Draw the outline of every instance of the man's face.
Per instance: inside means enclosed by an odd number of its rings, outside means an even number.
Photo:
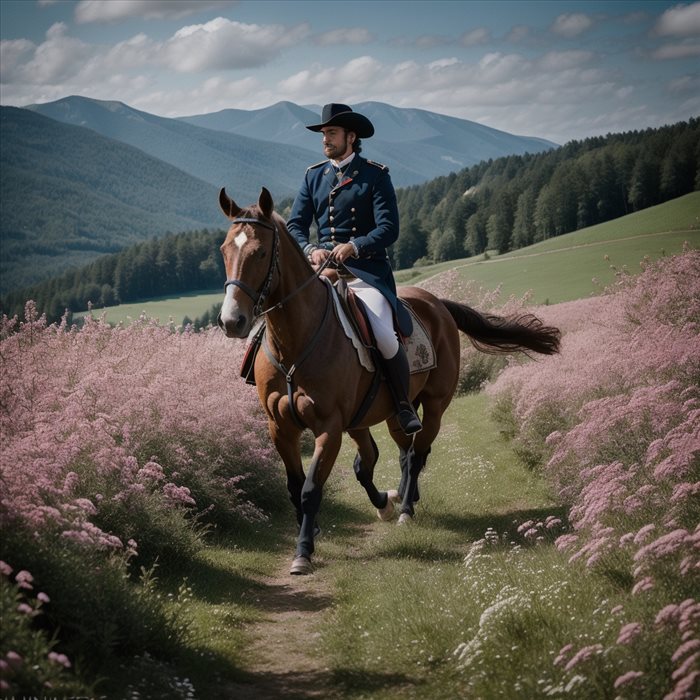
[[[352,150],[352,145],[355,139],[354,133],[346,131],[343,127],[322,127],[321,132],[323,136],[323,148],[325,156],[330,159],[338,161],[342,160],[351,154]]]

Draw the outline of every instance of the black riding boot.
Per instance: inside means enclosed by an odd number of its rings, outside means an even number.
[[[421,430],[422,425],[408,397],[409,387],[409,369],[407,356],[404,346],[399,343],[399,350],[394,357],[389,359],[383,358],[383,365],[389,388],[395,405],[396,413],[400,426],[406,435],[411,435]]]

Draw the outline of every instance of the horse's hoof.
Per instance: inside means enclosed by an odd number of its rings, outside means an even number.
[[[381,509],[377,509],[377,514],[380,520],[384,521],[388,521],[392,519],[394,514],[394,504],[402,502],[397,490],[389,490],[387,493],[387,503],[385,507]]]
[[[398,523],[399,525],[406,524],[410,523],[412,521],[412,517],[407,513],[403,513],[399,516]]]
[[[293,561],[290,571],[290,575],[307,575],[313,573],[313,568],[310,559],[304,556],[297,556]]]
[[[393,517],[395,509],[394,506],[394,502],[389,498],[385,507],[381,509],[377,509],[377,515],[380,520],[385,521],[390,521]]]

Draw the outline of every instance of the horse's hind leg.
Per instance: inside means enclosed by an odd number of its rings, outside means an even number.
[[[405,460],[406,464],[405,469],[402,473],[402,481],[405,475],[405,484],[400,509],[399,523],[404,523],[414,516],[414,504],[418,499],[418,478],[421,471],[425,465],[430,449],[424,452],[419,452],[414,444],[408,450],[405,456]]]
[[[356,444],[358,449],[353,465],[353,469],[357,479],[366,491],[371,502],[377,509],[378,517],[383,520],[389,520],[393,515],[394,503],[398,501],[398,493],[393,490],[387,492],[378,490],[373,481],[374,468],[378,459],[379,453],[377,445],[368,429],[347,431]]]
[[[444,408],[441,402],[424,396],[421,401],[423,408],[423,413],[422,417],[423,429],[411,438],[407,438],[392,430],[392,434],[400,449],[401,480],[399,486],[399,492],[401,500],[399,523],[404,523],[414,516],[414,504],[419,500],[418,479],[430,453],[432,443],[437,436],[440,428],[441,418]]]

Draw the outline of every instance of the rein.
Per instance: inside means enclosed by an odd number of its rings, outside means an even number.
[[[227,279],[224,285],[224,293],[230,285],[239,288],[252,299],[254,303],[253,315],[257,318],[280,308],[315,280],[319,279],[324,269],[332,263],[331,259],[327,258],[311,276],[278,303],[266,309],[262,308],[270,293],[275,269],[279,269],[279,257],[280,239],[277,227],[273,224],[257,218],[240,217],[232,220],[232,224],[252,224],[261,226],[273,231],[273,249],[269,268],[265,279],[259,290],[255,290],[240,279]],[[323,319],[313,337],[306,347],[302,355],[290,368],[286,368],[274,355],[268,345],[265,333],[262,337],[262,347],[272,365],[286,377],[288,401],[293,421],[301,430],[306,428],[296,410],[293,398],[294,389],[293,376],[297,369],[307,358],[316,345],[328,318],[331,304],[329,287]]]

